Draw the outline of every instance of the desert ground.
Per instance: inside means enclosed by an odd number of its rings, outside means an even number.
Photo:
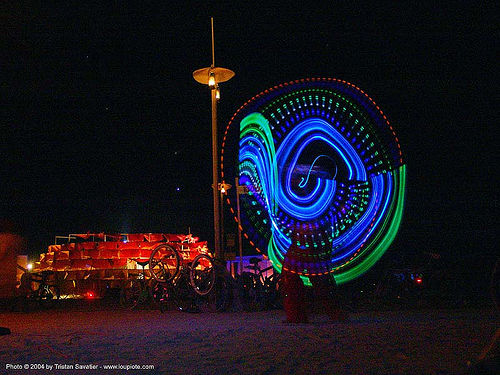
[[[8,327],[12,334],[0,336],[0,374],[230,374],[463,374],[469,372],[467,362],[474,362],[499,328],[499,319],[495,310],[487,308],[482,309],[397,311],[365,311],[352,313],[348,322],[329,322],[327,317],[317,313],[311,316],[309,324],[286,324],[284,311],[206,313],[192,314],[175,311],[160,312],[156,310],[130,310],[106,307],[45,310],[30,312],[16,312],[0,311],[0,326]],[[118,365],[119,369],[105,369],[106,365]]]

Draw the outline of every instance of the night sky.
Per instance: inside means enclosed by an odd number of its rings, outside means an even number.
[[[28,241],[30,253],[38,253],[53,241],[55,235],[84,232],[191,232],[207,240],[212,240],[210,97],[208,88],[194,81],[191,72],[211,64],[210,35],[210,15],[215,17],[216,65],[234,70],[237,76],[222,85],[218,119],[221,134],[233,113],[249,98],[276,84],[307,77],[331,77],[351,81],[369,94],[387,115],[399,136],[408,167],[407,205],[401,231],[386,257],[401,254],[419,257],[425,252],[438,252],[449,258],[495,253],[498,211],[498,59],[499,29],[495,20],[495,8],[480,4],[468,6],[433,2],[416,7],[397,2],[388,6],[378,2],[325,2],[320,8],[286,2],[269,2],[266,7],[236,2],[228,9],[175,2],[98,2],[94,5],[71,1],[47,7],[8,5],[1,10],[2,56],[1,60],[0,217],[14,222]]]

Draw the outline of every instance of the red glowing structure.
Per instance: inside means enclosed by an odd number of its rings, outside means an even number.
[[[32,273],[51,272],[51,284],[58,286],[58,294],[72,296],[84,296],[88,298],[102,297],[109,289],[126,289],[130,281],[140,277],[142,266],[150,277],[149,262],[153,251],[159,246],[166,244],[177,251],[183,263],[192,261],[198,254],[208,254],[207,242],[188,234],[143,233],[125,234],[88,233],[84,234],[71,234],[67,236],[56,236],[56,242],[64,241],[64,243],[57,243],[49,246],[47,252],[41,254],[38,262],[33,265]]]

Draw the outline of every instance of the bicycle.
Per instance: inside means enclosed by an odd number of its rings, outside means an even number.
[[[240,289],[240,294],[244,310],[278,309],[282,307],[281,278],[281,274],[275,272],[272,265],[263,269],[260,268],[259,264],[261,260],[255,257],[249,260],[251,265],[244,268],[251,270],[252,272],[245,271],[240,274],[238,278],[238,282]],[[270,274],[268,274],[270,270],[274,271]]]
[[[44,271],[34,273],[26,272],[23,276],[22,283],[27,283],[27,292],[26,299],[29,306],[31,302],[35,302],[38,306],[45,307],[51,306],[54,299],[59,300],[61,297],[60,288],[57,282],[48,280],[54,275],[53,271],[46,270]]]
[[[187,312],[198,312],[202,310],[202,305],[210,305],[210,300],[214,297],[211,292],[215,295],[217,290],[213,291],[216,284],[218,266],[213,258],[207,254],[199,253],[192,259],[192,254],[180,254],[180,252],[168,244],[164,243],[156,247],[152,252],[149,260],[149,264],[151,275],[158,283],[153,291],[153,297],[160,302],[160,311],[165,311],[169,300],[173,302],[179,310]]]
[[[190,269],[190,281],[196,293],[200,295],[199,301],[202,311],[217,312],[227,311],[232,304],[233,300],[234,280],[226,269],[226,263],[220,259],[209,257],[199,256],[194,259]],[[210,266],[205,267],[199,263],[210,262]]]
[[[154,300],[152,290],[153,290],[152,279],[147,277],[145,270],[145,266],[149,264],[149,259],[145,260],[141,259],[132,259],[142,268],[141,272],[132,280],[127,280],[128,284],[130,281],[130,286],[122,288],[122,291],[120,297],[120,303],[124,306],[130,309],[135,309],[142,305],[143,306],[150,306]]]

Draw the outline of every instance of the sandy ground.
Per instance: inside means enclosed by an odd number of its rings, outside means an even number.
[[[11,328],[12,334],[0,337],[0,374],[217,374],[461,374],[467,370],[467,361],[476,358],[499,326],[498,316],[491,310],[370,312],[352,313],[349,323],[332,323],[320,315],[313,315],[310,324],[283,324],[284,311],[210,313],[192,314],[170,311],[162,314],[154,310],[132,311],[108,308],[95,311],[41,311],[29,313],[0,312],[0,326]],[[141,366],[154,365],[154,370],[106,370],[102,367],[108,364]],[[7,368],[27,364],[46,368],[29,370]],[[47,365],[67,364],[74,369],[49,370]],[[97,365],[98,369],[75,369],[77,365]]]

